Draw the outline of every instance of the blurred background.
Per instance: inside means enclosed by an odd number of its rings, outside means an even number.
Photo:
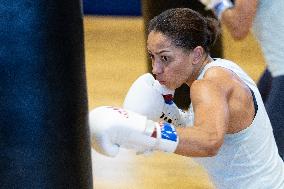
[[[147,59],[145,43],[145,21],[149,16],[145,6],[145,1],[135,0],[83,0],[85,43],[85,57],[87,76],[87,84],[89,109],[104,105],[121,106],[128,89],[134,80],[140,75],[149,71],[149,64]],[[102,156],[92,150],[93,166],[94,189],[161,189],[165,188],[172,189],[208,189],[213,187],[205,171],[190,159],[172,154],[158,153],[147,155],[136,155],[132,152],[127,150],[121,150],[117,158],[110,158]],[[242,41],[234,41],[223,25],[222,27],[222,54],[223,58],[229,59],[239,64],[256,82],[265,67],[261,51],[257,43],[251,34]],[[147,1],[148,6],[152,1]]]

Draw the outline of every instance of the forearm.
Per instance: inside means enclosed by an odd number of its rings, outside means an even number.
[[[228,9],[224,11],[221,17],[221,22],[226,26],[230,33],[232,37],[236,40],[240,40],[246,37],[248,34],[252,25],[252,21],[251,21],[243,15],[241,9],[240,11],[238,7],[233,7],[235,8]]]
[[[239,40],[245,38],[248,34],[252,26],[253,20],[255,16],[257,7],[257,0],[252,0],[248,1],[244,0],[236,0],[234,6],[231,8],[224,11],[221,16],[221,21],[228,29],[230,31],[231,35],[234,39]]]
[[[206,9],[211,9],[215,14],[218,19],[227,27],[231,34],[233,38],[237,40],[242,39],[247,36],[249,32],[253,22],[256,13],[258,2],[258,0],[235,0],[234,4],[232,4],[231,0],[198,0],[205,5]]]
[[[223,142],[223,138],[221,137],[215,132],[210,131],[196,127],[187,127],[185,128],[176,128],[179,138],[179,142],[177,148],[175,152],[176,154],[191,157],[208,157],[215,156],[217,153]]]

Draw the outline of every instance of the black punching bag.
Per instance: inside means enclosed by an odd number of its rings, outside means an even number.
[[[89,131],[87,118],[88,112],[84,59],[83,28],[83,19],[80,0],[1,0],[0,13],[0,42],[0,149],[0,189],[7,189],[17,188],[30,189],[92,189],[91,153],[90,152]]]
[[[147,36],[147,27],[150,20],[155,16],[168,9],[173,8],[183,8],[185,7],[190,8],[200,13],[205,16],[211,17],[215,17],[212,11],[206,11],[204,5],[203,5],[197,0],[142,0],[143,18],[144,18],[145,28],[145,33]],[[183,109],[187,109],[189,104],[190,104],[190,96],[189,87],[185,84],[180,87],[181,88],[176,89],[175,93],[174,100],[179,107]],[[223,57],[223,53],[222,38],[220,37],[216,42],[214,47],[212,47],[211,51],[211,55],[212,57],[221,58]],[[152,68],[151,66],[149,58],[148,60],[148,70],[150,73]]]

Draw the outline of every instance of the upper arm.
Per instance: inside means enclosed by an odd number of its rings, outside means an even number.
[[[227,132],[229,119],[228,97],[228,93],[226,89],[217,83],[213,81],[207,80],[201,80],[195,82],[192,86],[191,94],[192,106],[193,104],[195,118],[194,119],[194,126],[200,129],[205,131],[211,135],[213,140],[220,145],[222,144],[225,133]]]
[[[241,39],[247,36],[252,26],[253,21],[256,14],[258,4],[258,0],[235,0],[235,4],[234,7],[223,12],[222,17],[221,19],[224,24],[229,30],[233,38],[237,39]]]
[[[192,102],[194,113],[194,122],[193,127],[177,128],[177,131],[179,135],[179,144],[176,151],[177,154],[188,156],[196,156],[200,157],[209,156],[215,156],[222,145],[224,140],[224,136],[227,132],[229,120],[228,95],[228,89],[222,85],[218,84],[215,79],[211,80],[205,79],[201,79],[203,80],[198,80],[193,83],[190,88],[191,104]]]

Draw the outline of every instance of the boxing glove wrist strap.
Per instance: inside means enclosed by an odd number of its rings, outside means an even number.
[[[213,11],[214,9],[214,12],[219,20],[221,19],[222,14],[225,10],[233,7],[233,5],[231,1],[229,0],[222,0],[221,2],[215,5]]]
[[[151,137],[153,137],[157,139],[156,144],[154,148],[156,148],[153,150],[158,150],[166,152],[171,152],[171,153],[175,152],[176,149],[178,144],[179,139],[174,126],[166,122],[157,123],[150,120],[148,120],[147,124],[147,128],[150,128],[145,130],[145,133],[150,134],[151,129],[152,131]],[[155,127],[153,131],[153,126]]]

